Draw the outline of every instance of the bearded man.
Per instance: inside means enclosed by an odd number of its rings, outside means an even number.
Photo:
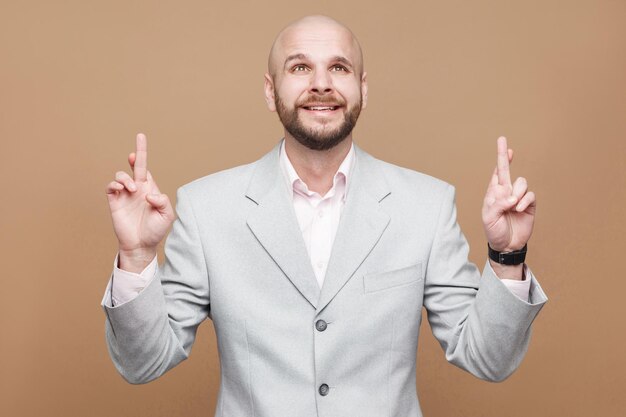
[[[511,183],[506,138],[498,138],[496,166],[481,211],[490,254],[481,275],[468,260],[468,245],[457,224],[453,187],[440,180],[375,159],[353,143],[352,131],[367,102],[367,76],[359,43],[350,30],[329,17],[309,16],[294,22],[279,33],[270,51],[264,93],[269,109],[278,113],[285,135],[272,151],[256,162],[210,175],[179,188],[176,215],[167,196],[161,193],[147,169],[146,136],[138,134],[136,151],[128,157],[134,176],[119,171],[106,190],[120,251],[102,303],[106,316],[106,336],[111,357],[120,374],[132,384],[152,381],[189,356],[198,325],[208,317],[214,322],[221,365],[220,386],[216,415],[240,417],[251,416],[421,416],[416,389],[416,356],[422,307],[426,308],[431,328],[450,362],[485,380],[501,381],[516,369],[528,348],[530,325],[547,299],[524,260],[534,221],[535,197],[522,177]],[[166,262],[158,268],[155,252],[173,221],[174,225],[165,245]]]

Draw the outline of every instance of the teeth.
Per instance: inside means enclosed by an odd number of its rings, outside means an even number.
[[[333,110],[336,108],[334,107],[309,107],[309,109],[318,111],[321,110]]]

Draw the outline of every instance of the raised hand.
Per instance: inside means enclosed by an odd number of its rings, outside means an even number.
[[[521,249],[527,243],[532,233],[536,208],[535,194],[528,190],[528,185],[526,179],[522,177],[517,178],[514,183],[511,183],[509,164],[512,157],[512,151],[508,149],[506,137],[499,137],[497,143],[497,165],[492,176],[484,201],[482,211],[482,217],[485,233],[490,246],[495,250],[502,252],[507,252]]]
[[[156,254],[158,244],[165,236],[176,216],[168,197],[160,192],[150,173],[147,169],[147,140],[144,134],[138,134],[136,140],[136,152],[129,155],[128,160],[133,172],[133,177],[122,171],[116,173],[115,180],[107,185],[106,192],[113,222],[113,226],[119,243],[119,255],[120,268],[133,272],[141,272],[153,258]]]

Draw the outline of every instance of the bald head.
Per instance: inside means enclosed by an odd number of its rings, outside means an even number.
[[[363,60],[360,46],[354,35],[347,27],[328,17],[315,15],[305,17],[290,24],[278,34],[272,46],[268,60],[268,70],[264,78],[264,87],[265,99],[269,110],[277,112],[285,131],[285,141],[292,144],[297,143],[313,151],[325,151],[333,149],[350,137],[361,111],[367,105],[367,76],[363,69]],[[345,145],[343,150],[347,152]]]
[[[339,40],[346,45],[346,51],[350,56],[346,58],[350,60],[358,74],[363,74],[363,60],[362,51],[359,42],[349,28],[330,17],[319,15],[313,15],[304,17],[291,23],[278,34],[271,48],[268,59],[268,73],[274,78],[280,72],[289,56],[295,53],[306,54],[307,51],[299,50],[311,44],[322,44],[330,39]]]

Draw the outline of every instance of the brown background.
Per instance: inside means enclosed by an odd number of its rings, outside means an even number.
[[[202,175],[257,159],[275,144],[283,132],[275,115],[267,112],[261,92],[267,52],[276,32],[289,21],[309,13],[326,13],[351,26],[364,46],[371,98],[354,135],[358,144],[379,158],[442,178],[457,186],[460,222],[472,246],[471,259],[482,266],[485,256],[479,207],[495,160],[495,138],[504,133],[517,153],[512,174],[526,176],[539,198],[538,214],[528,260],[550,298],[535,324],[533,338],[526,360],[512,377],[500,385],[482,382],[446,363],[441,350],[424,324],[418,361],[418,386],[426,416],[624,416],[626,377],[624,307],[626,288],[624,272],[626,117],[626,1],[407,1],[403,2],[319,1],[308,7],[297,2],[211,1],[155,2],[3,1],[0,6],[0,186],[0,251],[2,258],[0,301],[0,415],[10,416],[211,416],[216,402],[219,370],[212,323],[202,324],[191,358],[157,381],[143,386],[130,386],[115,372],[104,343],[104,315],[99,305],[117,248],[103,189],[116,170],[124,169],[137,132],[146,132],[150,146],[150,167],[162,189],[173,198],[177,187]]]

